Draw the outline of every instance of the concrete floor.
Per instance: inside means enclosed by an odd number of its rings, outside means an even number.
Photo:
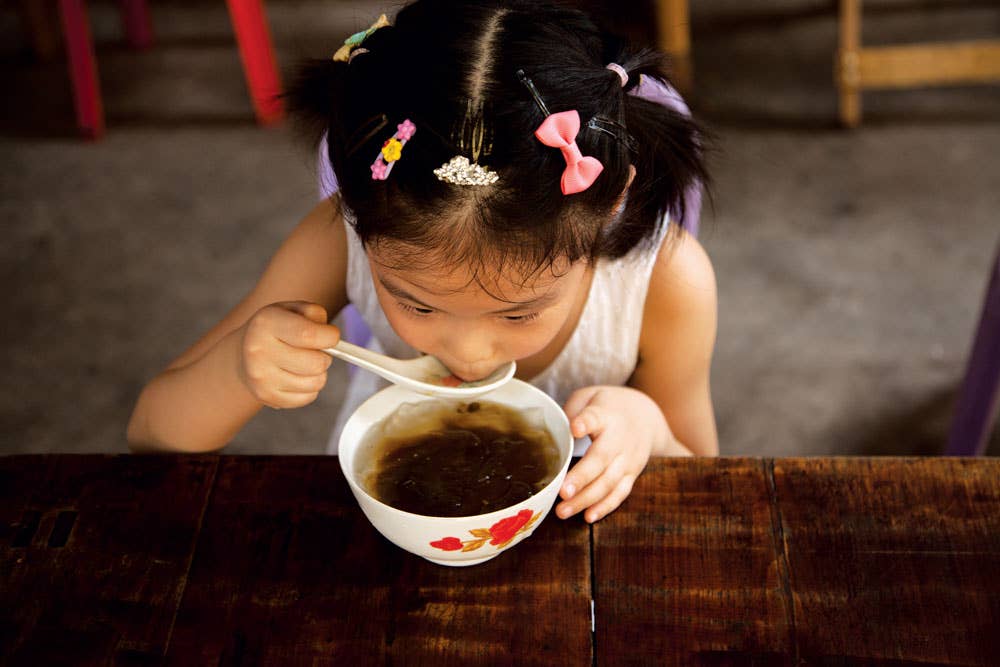
[[[723,454],[778,455],[935,453],[941,449],[1000,231],[1000,88],[993,86],[865,94],[865,127],[853,132],[836,129],[831,67],[837,24],[829,3],[788,0],[754,3],[702,0],[693,13],[697,91],[691,103],[716,135],[714,205],[704,216],[702,239],[715,263],[720,291],[720,330],[712,377]],[[26,53],[16,15],[8,4],[0,12],[0,77],[7,103],[0,111],[0,213],[6,242],[0,246],[5,322],[0,332],[0,452],[125,452],[124,426],[140,386],[201,334],[248,290],[274,248],[316,199],[311,155],[284,129],[255,128],[223,2],[153,3],[158,46],[143,54],[125,50],[111,4],[90,2],[108,121],[107,138],[88,144],[73,137],[72,104],[63,63],[35,64]],[[269,0],[268,10],[282,65],[301,55],[326,55],[377,12],[378,3]],[[1000,34],[1000,8],[994,3],[964,3],[939,10],[898,2],[874,7],[865,23],[866,42],[987,37]],[[232,453],[321,453],[335,412],[344,369],[339,365],[318,403],[300,410],[263,413],[225,450]],[[647,18],[640,8],[609,18],[617,29],[648,37]]]

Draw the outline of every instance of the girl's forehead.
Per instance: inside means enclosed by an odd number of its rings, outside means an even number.
[[[517,302],[536,298],[572,280],[573,275],[583,271],[583,262],[571,263],[567,260],[557,262],[533,272],[522,272],[512,266],[500,267],[487,264],[472,266],[465,263],[435,262],[422,262],[418,265],[408,266],[370,248],[367,252],[375,281],[405,284],[428,294],[441,296],[482,294],[503,302]]]

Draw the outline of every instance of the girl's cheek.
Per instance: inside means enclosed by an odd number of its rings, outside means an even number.
[[[430,353],[426,348],[431,344],[431,337],[432,328],[429,328],[426,324],[414,322],[412,317],[401,316],[401,314],[384,311],[391,327],[402,340],[410,346],[425,353]]]
[[[519,334],[515,331],[510,334],[510,340],[511,358],[522,359],[531,356],[540,352],[555,338],[558,333],[558,329],[550,331],[550,330],[527,332]]]

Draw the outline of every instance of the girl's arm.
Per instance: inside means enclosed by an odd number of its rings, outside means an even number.
[[[661,248],[651,279],[645,305],[639,345],[639,363],[627,387],[584,387],[571,395],[565,406],[574,437],[591,436],[592,444],[580,462],[567,475],[559,494],[564,499],[556,508],[557,515],[564,519],[583,510],[586,521],[595,522],[618,507],[631,492],[632,484],[648,463],[649,456],[717,455],[718,443],[709,387],[709,373],[716,332],[716,286],[711,264],[697,240],[683,232],[675,241]]]
[[[339,334],[334,327],[325,325],[327,318],[339,312],[347,302],[345,282],[347,258],[346,235],[339,209],[331,200],[324,200],[299,224],[275,254],[253,290],[228,314],[191,347],[148,383],[141,393],[128,424],[127,437],[132,451],[177,451],[200,452],[221,449],[266,403],[246,376],[245,343],[248,323],[265,321],[275,328],[285,327],[291,345],[317,349],[335,344]],[[323,381],[329,361],[328,356],[322,369]],[[305,340],[292,340],[292,336],[304,336]]]
[[[665,417],[675,443],[696,455],[718,455],[718,439],[710,390],[710,369],[717,328],[717,292],[714,272],[710,260],[700,244],[692,235],[683,232],[663,244],[653,271],[645,304],[639,347],[639,363],[629,384],[654,399]],[[653,451],[654,456],[673,453],[668,451]]]

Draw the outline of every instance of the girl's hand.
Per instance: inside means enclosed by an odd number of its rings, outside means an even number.
[[[302,407],[314,401],[325,384],[332,357],[320,350],[334,346],[340,339],[340,329],[328,323],[326,310],[318,304],[298,301],[272,304],[258,310],[242,328],[239,368],[240,379],[255,398],[265,405],[276,409]]]
[[[563,501],[556,508],[556,516],[565,519],[585,509],[584,519],[592,524],[617,508],[630,493],[633,483],[646,466],[651,454],[690,454],[675,439],[658,405],[643,392],[627,387],[597,386],[580,389],[571,395],[564,408],[570,421],[571,431],[576,439],[589,434],[593,443],[577,465],[567,474],[560,491]]]

